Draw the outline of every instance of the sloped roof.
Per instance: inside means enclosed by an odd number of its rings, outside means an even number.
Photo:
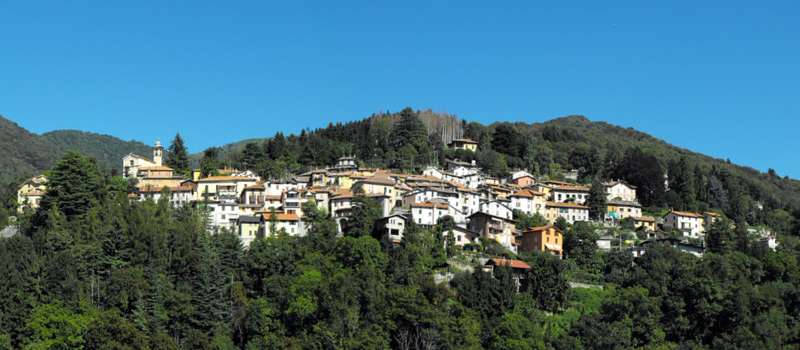
[[[552,207],[572,208],[581,209],[587,209],[588,211],[588,207],[586,206],[574,203],[568,203],[554,202],[548,201],[545,206]]]
[[[256,181],[256,180],[248,177],[232,176],[211,176],[213,177],[209,177],[198,180],[198,182],[215,182],[236,181]]]
[[[531,267],[523,261],[518,260],[496,259],[494,258],[487,261],[487,265],[491,264],[494,265],[498,266],[502,265],[505,266],[509,266],[513,268],[530,269]]]

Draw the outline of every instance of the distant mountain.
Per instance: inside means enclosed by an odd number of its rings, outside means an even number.
[[[247,139],[224,145],[220,147],[220,157],[224,158],[230,154],[239,150],[244,149],[246,144],[251,143],[263,144],[269,138],[253,138],[251,139]],[[203,155],[203,150],[189,155],[190,162],[191,166],[195,167],[199,167],[199,162]]]
[[[72,150],[78,151],[85,155],[91,155],[98,159],[100,164],[104,164],[111,168],[119,167],[123,157],[131,152],[148,157],[153,153],[153,147],[136,140],[125,141],[113,136],[82,131],[74,130],[57,130],[42,134],[41,137],[67,151]]]
[[[23,175],[30,175],[52,167],[61,155],[61,148],[50,141],[21,127],[17,124],[1,116],[0,117],[0,161],[0,183],[5,183]]]
[[[86,155],[96,157],[100,165],[108,169],[119,168],[122,157],[131,152],[142,155],[147,156],[152,154],[152,147],[138,141],[125,141],[113,136],[74,130],[58,130],[39,135],[30,132],[0,115],[0,154],[4,154],[0,159],[0,185],[10,182],[17,182],[21,178],[35,175],[53,167],[66,151],[74,150]]]

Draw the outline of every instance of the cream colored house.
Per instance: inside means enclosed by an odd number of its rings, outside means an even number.
[[[35,209],[39,207],[40,202],[47,190],[47,177],[44,175],[39,175],[24,182],[21,186],[17,193],[18,212],[22,213],[26,208]]]
[[[682,231],[685,236],[696,238],[702,237],[704,233],[704,219],[702,215],[694,213],[670,210],[664,217],[664,223],[670,225],[674,228]]]
[[[510,207],[513,210],[519,210],[529,215],[533,215],[537,212],[543,216],[546,214],[546,198],[544,193],[533,191],[528,189],[524,189],[513,193],[507,197],[511,200]]]
[[[233,198],[235,202],[237,202],[246,188],[257,184],[257,180],[246,177],[222,176],[216,176],[197,180],[199,200],[202,200],[204,195],[208,196],[209,200],[216,201],[225,198]]]
[[[616,200],[632,202],[637,201],[636,192],[636,186],[629,185],[625,181],[616,181],[605,183],[604,184],[605,191],[607,200]]]

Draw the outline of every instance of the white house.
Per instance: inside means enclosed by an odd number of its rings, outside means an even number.
[[[494,216],[501,217],[507,219],[513,219],[513,213],[511,209],[505,204],[502,203],[502,202],[495,200],[480,203],[480,211]]]
[[[685,236],[696,238],[702,237],[704,232],[703,223],[703,216],[699,214],[687,212],[682,212],[670,210],[663,218],[665,223],[683,232]]]
[[[413,222],[419,225],[426,225],[431,226],[436,224],[438,219],[445,216],[450,215],[449,211],[450,207],[446,204],[442,203],[413,203],[410,205],[412,220]]]
[[[580,204],[584,204],[588,198],[589,192],[589,188],[584,186],[569,184],[554,185],[551,193],[552,201],[561,203],[570,202]]]
[[[589,221],[589,216],[588,207],[583,205],[572,203],[548,202],[546,204],[546,213],[545,217],[550,224],[554,224],[559,217],[563,217],[568,222],[572,224],[579,221]]]

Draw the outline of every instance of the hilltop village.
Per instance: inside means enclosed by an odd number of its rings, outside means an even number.
[[[705,250],[704,237],[710,225],[722,215],[715,212],[694,213],[669,210],[662,215],[645,215],[637,198],[637,188],[623,181],[602,182],[604,212],[591,218],[589,205],[590,186],[576,183],[575,171],[564,174],[569,181],[539,179],[525,170],[514,171],[506,178],[492,178],[472,162],[449,161],[443,166],[426,168],[419,174],[400,173],[384,169],[364,167],[354,157],[341,157],[335,165],[280,179],[262,179],[249,170],[218,169],[219,176],[200,177],[200,170],[194,170],[189,180],[163,164],[164,150],[159,140],[155,145],[152,158],[130,153],[122,159],[122,176],[136,185],[129,195],[131,201],[158,201],[166,195],[172,208],[188,205],[204,209],[208,231],[227,230],[236,234],[246,247],[256,238],[278,234],[305,235],[307,230],[306,210],[308,204],[327,211],[335,218],[341,234],[344,221],[350,218],[355,207],[366,198],[376,203],[382,213],[375,228],[395,243],[401,243],[406,223],[429,227],[436,225],[444,218],[452,219],[452,231],[456,245],[463,248],[479,243],[481,238],[496,242],[510,252],[538,250],[562,256],[563,234],[559,221],[571,224],[584,221],[605,228],[628,227],[639,234],[629,240],[602,234],[596,243],[600,249],[611,250],[613,239],[620,248],[624,244],[634,257],[642,255],[651,241],[663,241],[700,257]],[[36,208],[47,189],[47,177],[42,174],[25,182],[18,192],[19,209]],[[454,140],[447,145],[452,149],[476,152],[478,142],[464,138]],[[518,220],[521,215],[543,219],[546,224],[535,227],[519,227]],[[773,250],[777,242],[768,232],[751,230]],[[670,186],[665,176],[664,187]]]

